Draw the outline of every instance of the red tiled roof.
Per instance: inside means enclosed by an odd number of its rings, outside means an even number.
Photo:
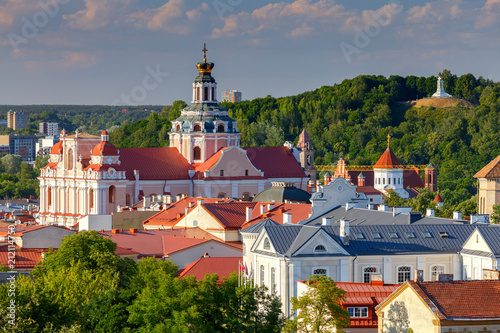
[[[377,162],[375,163],[374,168],[400,168],[402,167],[400,162],[389,147],[384,151],[384,152]]]
[[[96,156],[114,156],[118,155],[118,151],[116,147],[112,144],[108,142],[102,141],[100,143],[95,146],[92,150],[92,151],[91,155]]]
[[[126,170],[126,175],[129,180],[134,180],[134,170],[139,170],[139,174],[140,180],[155,180],[178,179],[190,179],[188,171],[194,169],[183,156],[179,153],[177,149],[172,147],[165,147],[163,148],[119,148],[120,155],[121,167]]]
[[[250,147],[242,148],[247,151],[247,155],[251,163],[258,169],[264,172],[264,176],[267,178],[277,178],[281,177],[286,178],[292,178],[307,177],[306,175],[290,150],[284,146],[277,147]]]
[[[62,226],[48,225],[35,225],[27,226],[22,224],[18,224],[17,226],[16,224],[16,230],[14,236],[19,236],[25,233],[31,232],[37,230],[47,228],[60,228],[66,230],[71,230],[67,228]],[[2,227],[4,228],[0,228],[0,235],[3,235],[8,234],[9,230],[8,227]]]
[[[382,192],[381,192],[373,187],[374,186],[359,186],[356,188],[356,192],[361,193],[363,193],[367,195],[382,195]]]
[[[443,203],[443,201],[438,192],[437,194],[433,201],[439,203]]]
[[[185,238],[166,236],[162,236],[162,240],[163,254],[167,255],[201,244],[207,242],[215,240],[211,239],[189,238]]]
[[[261,221],[268,218],[280,224],[283,224],[283,213],[292,213],[292,224],[296,224],[300,221],[307,219],[311,213],[311,204],[285,203],[271,203],[275,205],[275,206],[272,210],[268,211],[266,210],[264,214],[260,214],[260,207],[269,205],[267,203],[259,203],[253,208],[252,220],[243,224],[241,229],[244,229]]]
[[[437,307],[434,313],[441,319],[458,319],[462,318],[477,319],[500,318],[500,305],[496,300],[500,300],[500,281],[496,280],[474,280],[472,281],[430,282],[423,282],[419,283],[412,281],[407,281],[420,297],[421,296],[431,309]]]
[[[206,170],[210,170],[216,165],[220,158],[222,154],[222,151],[227,149],[227,147],[226,147],[217,151],[217,152],[204,162],[196,166],[196,172],[200,172],[202,173],[206,171]]]
[[[205,198],[199,198],[189,197],[180,200],[170,205],[170,207],[152,216],[143,222],[143,225],[147,226],[156,225],[160,226],[169,227],[174,226],[178,221],[184,217],[185,212],[185,208],[189,207],[190,204],[193,204],[193,207],[197,205],[197,200],[203,200],[204,203],[214,203],[218,201],[228,201],[232,199]]]
[[[55,169],[57,167],[58,163],[56,162],[51,162],[49,163],[45,166],[40,169]]]
[[[229,202],[227,203],[223,203],[203,204],[202,207],[218,221],[225,228],[240,228],[245,223],[246,219],[246,208],[249,207],[253,209],[258,203],[252,202]]]
[[[55,144],[54,145],[51,149],[50,155],[51,154],[62,154],[63,152],[63,145],[62,141],[60,141]]]
[[[128,249],[117,246],[116,250],[115,250],[114,254],[119,256],[122,255],[131,255],[138,254],[137,252],[130,249]]]
[[[187,266],[178,271],[179,279],[187,276],[195,276],[196,280],[200,280],[204,279],[205,275],[214,273],[218,275],[219,279],[217,282],[219,284],[223,282],[223,278],[228,278],[232,272],[238,272],[239,262],[243,259],[240,257],[201,257],[201,258]]]
[[[500,178],[500,154],[499,156],[489,163],[474,175],[474,178]]]
[[[15,254],[15,269],[30,269],[34,268],[39,261],[41,261],[41,256],[45,249],[23,249],[16,245]],[[5,246],[0,246],[0,263],[5,266],[9,266],[9,262],[12,258],[9,255],[9,250],[7,245],[3,245]]]

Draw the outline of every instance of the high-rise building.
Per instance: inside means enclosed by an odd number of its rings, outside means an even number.
[[[23,159],[23,161],[30,162],[34,161],[36,158],[36,143],[39,141],[35,135],[9,135],[9,144],[10,154],[16,155],[20,155]]]
[[[8,127],[13,129],[15,130],[19,130],[23,129],[27,126],[28,120],[27,114],[24,113],[24,111],[14,111],[10,110],[7,114],[7,119]]]
[[[234,90],[230,90],[228,91],[224,91],[223,94],[223,101],[228,102],[237,103],[241,101],[242,99],[242,94],[240,91]]]
[[[58,127],[58,123],[56,122],[40,122],[39,125],[39,133],[44,134],[48,136],[56,136],[59,134]]]

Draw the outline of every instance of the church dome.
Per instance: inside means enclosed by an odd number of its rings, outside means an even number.
[[[301,189],[295,188],[294,183],[280,182],[272,182],[272,187],[264,190],[260,192],[254,197],[253,202],[273,202],[278,203],[289,202],[310,203],[311,194]]]
[[[118,155],[118,151],[117,149],[113,144],[109,143],[109,136],[108,132],[104,130],[101,134],[101,142],[95,146],[94,147],[92,151],[91,155],[96,156],[114,156]]]
[[[62,141],[58,141],[52,148],[50,154],[57,154],[59,155],[63,153],[63,145]]]
[[[374,166],[374,168],[384,168],[382,169],[391,168],[400,168],[402,167],[400,162],[389,147],[388,147],[379,159]]]

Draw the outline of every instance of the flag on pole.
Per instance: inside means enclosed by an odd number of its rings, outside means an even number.
[[[246,275],[248,276],[248,269],[246,263],[245,264],[244,268],[245,274]]]

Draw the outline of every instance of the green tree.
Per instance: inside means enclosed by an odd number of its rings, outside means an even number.
[[[494,213],[490,214],[490,222],[493,223],[497,224],[500,223],[500,205],[493,205],[493,212]]]
[[[287,332],[297,332],[318,333],[328,331],[344,332],[342,329],[349,326],[349,313],[340,306],[340,300],[344,300],[346,292],[336,286],[335,282],[328,277],[324,276],[316,276],[314,275],[307,279],[308,289],[301,297],[293,297],[291,300],[292,306],[292,310],[298,312],[294,320],[288,320],[286,328]]]
[[[22,162],[23,161],[21,156],[9,154],[4,156],[0,159],[6,173],[12,174],[16,174],[20,171]]]
[[[384,204],[394,207],[402,207],[406,205],[406,201],[397,194],[394,190],[390,189],[389,188],[388,193],[388,194],[383,197],[383,200]]]

